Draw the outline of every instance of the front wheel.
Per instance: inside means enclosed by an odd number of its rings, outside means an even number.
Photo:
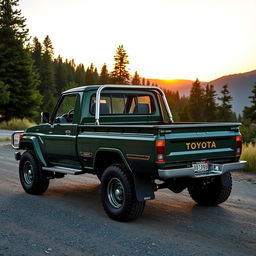
[[[193,184],[189,185],[188,188],[189,193],[193,200],[199,204],[199,205],[212,206],[220,204],[226,201],[230,195],[231,194],[232,186],[232,177],[230,172],[227,172],[220,176],[211,177],[207,178],[201,178],[197,180],[195,180]]]
[[[49,185],[49,179],[46,179],[43,174],[39,163],[33,151],[27,151],[22,154],[22,155],[19,166],[19,173],[20,181],[24,190],[28,193],[31,194],[40,194],[44,193],[47,189]]]
[[[101,178],[101,197],[103,206],[105,211],[109,217],[115,220],[122,221],[127,221],[135,219],[142,215],[145,205],[145,201],[139,202],[136,197],[133,178],[131,173],[127,170],[123,164],[115,164],[108,167],[104,172]]]

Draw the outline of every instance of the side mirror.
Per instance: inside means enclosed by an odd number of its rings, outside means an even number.
[[[41,112],[41,123],[49,123],[50,117],[49,113],[47,112]]]

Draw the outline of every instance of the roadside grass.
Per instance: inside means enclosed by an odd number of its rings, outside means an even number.
[[[36,125],[35,123],[29,120],[24,118],[25,119],[18,119],[14,118],[7,122],[5,121],[0,123],[0,129],[13,130],[23,130],[25,129]]]
[[[0,142],[9,142],[10,140],[10,138],[8,137],[4,137],[6,138],[0,138]]]
[[[247,169],[246,167],[245,171],[252,172],[256,174],[256,147],[253,143],[243,144],[243,149],[241,157],[241,160],[246,160],[247,162]]]

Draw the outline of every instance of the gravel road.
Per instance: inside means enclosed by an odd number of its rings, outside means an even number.
[[[180,194],[175,194],[168,190],[161,190],[156,193],[156,200],[148,201],[143,216],[135,221],[127,223],[121,223],[110,220],[105,214],[101,205],[99,193],[100,186],[96,177],[88,175],[78,176],[68,176],[64,179],[52,180],[49,188],[43,196],[34,196],[26,194],[19,183],[17,162],[13,158],[13,150],[5,143],[0,143],[0,256],[7,256],[68,255],[72,256],[93,255],[171,255],[175,256],[190,255],[219,255],[238,256],[242,255],[249,256],[256,255],[256,181],[255,176],[235,173],[232,194],[228,201],[217,207],[200,207],[193,202],[186,191]]]

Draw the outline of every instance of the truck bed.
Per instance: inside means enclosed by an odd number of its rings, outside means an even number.
[[[217,163],[235,162],[239,160],[236,156],[236,138],[240,124],[238,123],[171,123],[169,124],[147,125],[148,124],[138,125],[107,125],[101,124],[100,126],[90,125],[83,125],[79,126],[79,131],[78,140],[88,139],[89,137],[96,145],[95,140],[100,137],[101,147],[114,147],[120,149],[126,155],[140,155],[142,151],[144,155],[148,155],[151,159],[155,159],[155,143],[156,139],[161,139],[165,140],[165,154],[163,163],[158,163],[160,168],[186,167],[191,166],[191,162],[209,161]],[[92,146],[92,151],[97,150]]]

